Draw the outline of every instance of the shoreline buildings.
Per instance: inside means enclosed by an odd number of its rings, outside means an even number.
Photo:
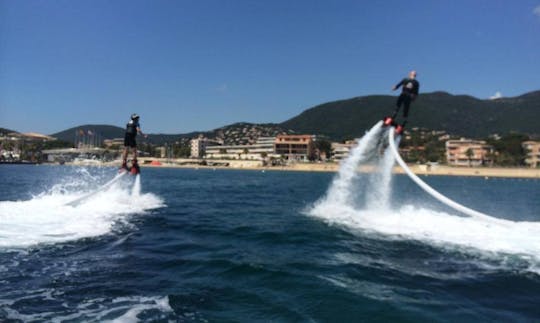
[[[278,157],[274,151],[274,145],[275,137],[259,137],[254,144],[240,145],[219,145],[207,146],[203,155],[205,158],[216,159],[238,159],[259,160],[263,160],[268,157]]]
[[[255,160],[278,159],[280,158],[291,161],[307,161],[315,159],[315,147],[312,135],[279,135],[275,137],[259,137],[255,143],[243,145],[223,145],[205,138],[199,138],[191,140],[191,158],[222,159],[234,159]]]
[[[449,140],[445,142],[447,163],[453,166],[476,166],[493,165],[493,157],[495,152],[493,146],[487,145],[485,141],[473,140],[462,138],[458,140]]]
[[[303,161],[309,161],[315,159],[315,147],[313,137],[315,136],[309,135],[278,135],[275,140],[274,150],[277,155],[284,156],[286,160]]]
[[[540,167],[540,142],[534,141],[526,141],[522,143],[522,147],[526,154],[526,159],[524,160],[525,164],[532,168],[535,168]]]

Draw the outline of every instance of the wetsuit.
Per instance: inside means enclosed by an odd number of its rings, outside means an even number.
[[[141,127],[140,126],[137,120],[131,120],[127,123],[126,128],[124,142],[124,146],[133,148],[137,146],[136,141],[135,139],[137,134],[137,129]]]
[[[405,78],[395,86],[395,89],[402,87],[402,92],[398,98],[396,104],[396,109],[393,115],[392,119],[395,119],[402,105],[404,106],[403,115],[404,119],[403,126],[407,121],[410,104],[417,96],[419,92],[419,82],[415,79]]]

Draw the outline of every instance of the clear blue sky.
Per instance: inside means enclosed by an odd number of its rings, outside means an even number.
[[[140,113],[143,131],[151,133],[183,133],[196,130],[209,130],[234,122],[282,122],[315,105],[330,101],[371,94],[395,94],[390,88],[411,69],[417,69],[422,92],[442,91],[487,98],[499,91],[504,96],[516,96],[540,88],[540,0],[441,0],[411,1],[227,0],[40,0],[0,0],[0,126],[23,132],[33,131],[48,134],[83,124],[109,124],[123,127],[132,112]]]

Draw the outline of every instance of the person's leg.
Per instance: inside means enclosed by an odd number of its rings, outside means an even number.
[[[132,148],[133,150],[133,162],[136,163],[137,161],[137,148],[136,146]]]
[[[403,101],[404,105],[403,116],[404,120],[403,121],[402,126],[405,126],[408,120],[408,115],[411,101],[410,97],[407,96]]]
[[[403,104],[404,99],[404,95],[402,93],[398,98],[396,102],[396,108],[392,116],[392,120],[395,120],[402,104]]]
[[[133,147],[133,155],[132,166],[130,170],[130,173],[133,175],[139,174],[140,172],[140,170],[137,159],[137,147],[135,144]]]
[[[122,156],[123,163],[124,165],[127,161],[128,149],[130,149],[126,146],[125,145]]]

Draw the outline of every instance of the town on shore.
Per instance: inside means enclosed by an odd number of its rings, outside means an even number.
[[[159,167],[225,168],[265,170],[322,171],[332,172],[338,170],[340,161],[345,160],[357,141],[331,142],[315,135],[302,134],[278,133],[273,136],[256,136],[237,144],[228,144],[219,138],[208,138],[202,135],[160,146],[145,144],[140,146],[139,164],[142,166]],[[411,169],[417,174],[498,177],[517,177],[540,178],[540,141],[526,140],[518,143],[521,156],[513,157],[519,159],[519,165],[500,165],[498,161],[505,160],[511,157],[500,157],[507,152],[484,140],[453,138],[444,132],[413,128],[404,133],[400,154],[411,165]],[[119,165],[120,155],[123,148],[123,138],[109,139],[102,139],[89,129],[80,133],[72,143],[61,143],[55,138],[34,133],[0,133],[0,163],[27,163],[110,166]],[[362,170],[371,171],[367,166]],[[400,171],[396,166],[396,173]]]

